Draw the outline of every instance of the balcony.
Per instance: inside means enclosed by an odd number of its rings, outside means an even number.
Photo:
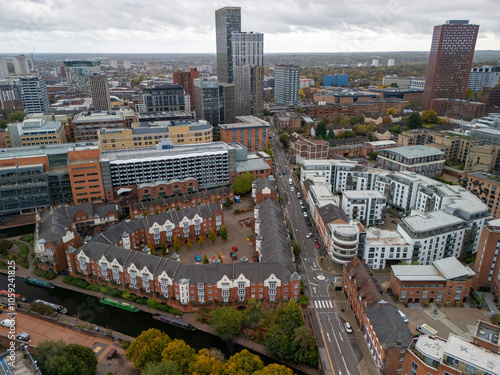
[[[357,235],[355,236],[344,236],[337,234],[336,230],[332,237],[332,241],[340,245],[355,246],[357,246],[359,241],[358,240]]]
[[[340,244],[340,245],[335,242],[332,242],[332,247],[340,252],[340,251],[349,252],[357,251],[358,249],[358,243],[357,241],[355,245],[347,246]]]

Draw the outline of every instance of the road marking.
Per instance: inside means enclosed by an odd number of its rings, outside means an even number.
[[[333,335],[335,339],[336,343],[338,347],[339,353],[342,353],[339,343],[335,334],[335,332],[333,332]]]
[[[330,337],[327,331],[327,337],[329,342],[331,342]]]
[[[350,374],[345,361],[344,357],[342,355],[342,359],[348,375]]]

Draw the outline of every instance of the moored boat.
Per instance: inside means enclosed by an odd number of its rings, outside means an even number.
[[[153,315],[153,319],[157,320],[158,321],[172,325],[182,329],[191,331],[195,330],[195,327],[191,324],[181,320],[174,318],[169,317],[158,313],[157,313]]]
[[[32,302],[34,303],[40,303],[53,308],[56,312],[64,314],[67,314],[67,309],[64,307],[63,306],[48,302],[49,301],[39,300],[41,299],[37,299]]]
[[[25,282],[31,284],[47,288],[52,289],[56,288],[55,287],[55,285],[49,282],[42,280],[30,277],[25,277]]]
[[[26,298],[23,296],[19,294],[14,293],[10,293],[6,290],[0,290],[0,296],[6,297],[9,298],[13,297],[17,300],[24,302],[26,301]]]
[[[122,309],[127,311],[134,312],[138,312],[139,310],[135,305],[111,299],[112,298],[103,298],[99,301],[103,304],[104,304]]]

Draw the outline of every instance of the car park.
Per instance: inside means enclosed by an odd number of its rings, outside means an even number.
[[[311,238],[313,234],[312,233],[308,233],[306,236],[306,238]]]
[[[202,260],[200,256],[201,255],[195,255],[195,258],[196,262],[201,262]]]
[[[345,321],[344,326],[346,333],[352,333],[353,331],[351,326],[347,321],[346,323]]]
[[[231,256],[233,260],[236,260],[237,258],[236,254],[234,252],[230,252],[230,256]]]

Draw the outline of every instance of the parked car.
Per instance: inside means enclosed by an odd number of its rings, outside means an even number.
[[[22,341],[26,341],[26,342],[30,340],[30,336],[29,334],[25,332],[23,332],[19,333],[16,337],[17,339]]]
[[[195,258],[196,262],[201,262],[202,260],[203,259],[199,256],[201,255],[195,255]]]
[[[237,247],[233,246],[232,249],[232,251],[237,252],[238,251]]]
[[[4,327],[9,327],[9,328],[13,326],[15,326],[15,320],[13,319],[6,319],[2,321],[1,320],[0,325]]]
[[[297,192],[297,197],[300,198],[301,198],[301,196],[300,192]]]
[[[307,234],[306,237],[307,238],[311,238],[313,235],[311,232]]]
[[[311,227],[312,225],[310,221],[307,221],[306,224],[308,227]]]
[[[347,321],[346,323],[345,321],[344,326],[346,333],[352,333],[353,331],[351,326]]]
[[[299,203],[302,207],[303,205],[303,201],[301,200],[299,200]]]
[[[302,207],[302,211],[305,212],[308,210],[304,207]]]
[[[292,187],[294,186],[290,187],[290,191],[293,192],[294,192],[294,187]]]
[[[235,259],[236,261],[237,257],[235,253],[231,251],[230,254],[230,255],[234,261]]]
[[[308,213],[305,211],[304,210],[303,215],[304,217],[308,217]]]
[[[318,249],[320,248],[320,244],[319,243],[315,243],[315,248]]]

